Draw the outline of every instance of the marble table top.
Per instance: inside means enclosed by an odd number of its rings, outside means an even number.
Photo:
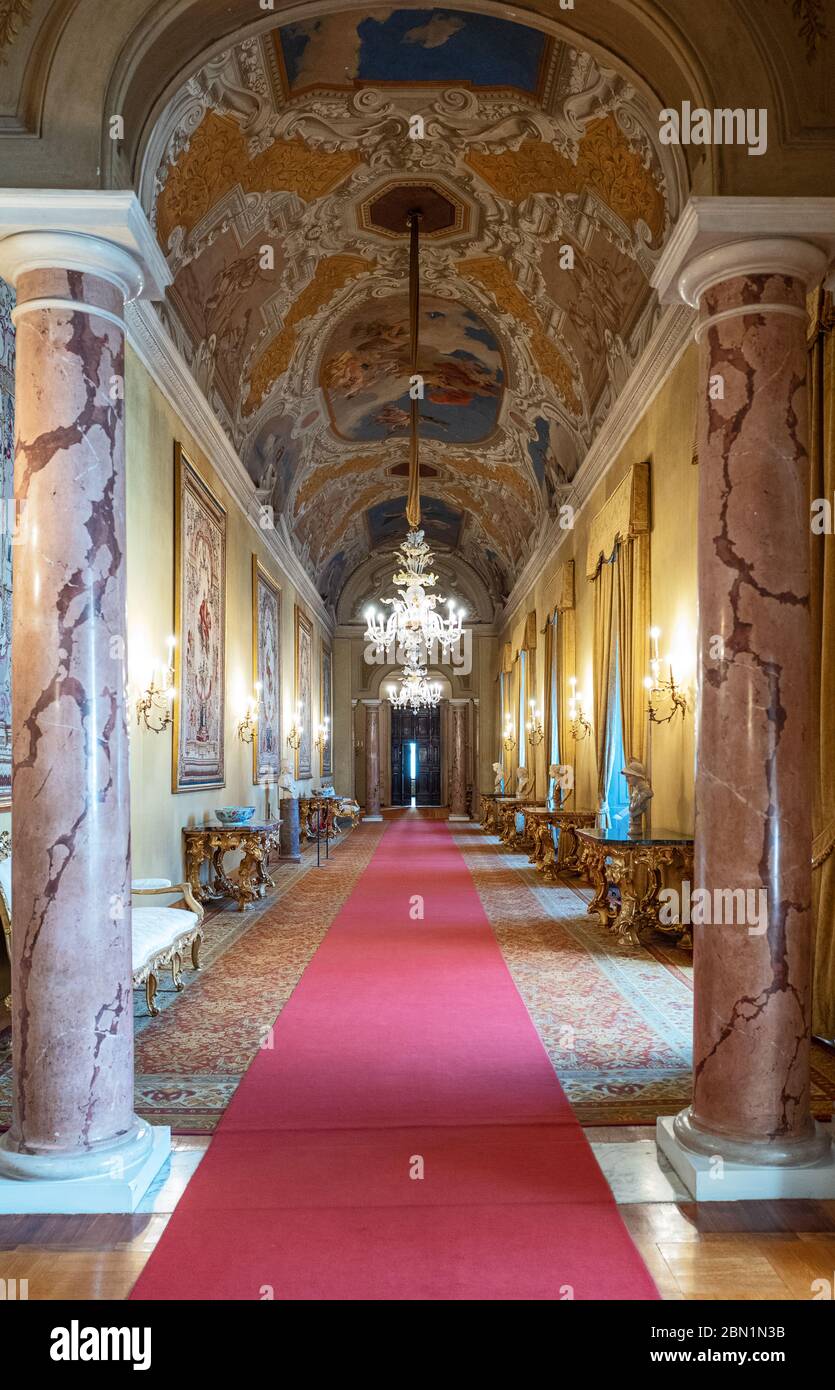
[[[600,829],[596,827],[578,828],[576,832],[581,838],[617,847],[669,845],[693,846],[693,833],[689,834],[661,829],[645,834],[632,835],[621,828]]]

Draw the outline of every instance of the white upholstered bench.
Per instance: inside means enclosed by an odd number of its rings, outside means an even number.
[[[132,906],[132,976],[135,989],[144,986],[148,1011],[155,1016],[160,1012],[155,1002],[160,970],[170,967],[174,986],[178,991],[182,989],[182,968],[184,955],[190,950],[193,967],[199,969],[199,954],[203,936],[203,908],[194,898],[188,883],[173,884],[167,879],[139,879],[132,882],[132,897],[165,896],[176,895],[186,903],[185,909],[162,905]],[[12,887],[10,837],[6,831],[0,835],[0,913],[10,961],[11,957]],[[5,1002],[10,1007],[11,995]]]
[[[199,970],[199,954],[204,934],[202,924],[204,910],[194,897],[189,883],[173,884],[167,879],[137,879],[132,882],[132,898],[178,894],[186,904],[186,909],[162,905],[132,906],[132,967],[134,988],[145,986],[147,1008],[154,1017],[160,1012],[155,1001],[160,969],[170,966],[173,984],[178,992],[184,987],[181,976],[184,955],[190,950],[193,968]]]

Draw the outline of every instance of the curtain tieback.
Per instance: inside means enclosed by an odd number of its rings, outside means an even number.
[[[605,797],[601,797],[598,810],[598,828],[602,829],[606,829],[610,828],[611,822],[608,799]]]

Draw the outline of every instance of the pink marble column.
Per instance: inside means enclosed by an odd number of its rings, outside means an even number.
[[[451,711],[450,806],[450,820],[468,820],[466,792],[467,778],[466,757],[467,747],[466,726],[467,700],[452,698],[449,702]]]
[[[692,1105],[675,1120],[674,1133],[683,1148],[746,1164],[807,1165],[829,1150],[810,1115],[809,1072],[812,925],[811,918],[809,528],[807,426],[806,283],[826,263],[814,246],[769,241],[714,250],[693,263],[682,277],[699,309],[700,375],[698,570],[699,642],[694,890],[708,889],[712,922],[694,927],[694,1085]]]
[[[124,288],[118,278],[44,266],[36,232],[17,255],[15,493],[23,524],[14,559],[13,700],[13,1122],[0,1144],[0,1176],[38,1181],[114,1175],[128,1181],[151,1160],[152,1130],[133,1114],[133,1043],[130,893],[130,824],[126,696]]]
[[[470,811],[473,819],[480,819],[481,811],[480,780],[480,701],[477,697],[472,702],[473,736],[472,791]]]
[[[381,819],[379,720],[380,700],[364,700],[366,715],[365,746],[366,764],[366,811],[364,819],[373,821]]]

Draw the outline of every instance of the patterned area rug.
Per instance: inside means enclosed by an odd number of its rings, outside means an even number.
[[[585,911],[592,891],[573,882],[545,886],[524,855],[510,853],[474,826],[455,833],[513,978],[579,1120],[586,1125],[653,1124],[658,1115],[675,1113],[689,1101],[692,968],[690,955],[664,942],[636,948],[617,946],[609,932]],[[315,868],[315,850],[300,866],[276,870],[276,890],[246,913],[216,911],[207,916],[202,971],[185,970],[181,995],[163,978],[157,998],[162,1013],[154,1020],[146,1013],[143,991],[136,991],[136,1112],[181,1134],[211,1134],[259,1047],[270,1047],[270,1029],[379,842],[384,826],[367,824],[347,836],[320,870]],[[812,1044],[813,1111],[820,1119],[830,1119],[835,1095],[835,1051]],[[10,1032],[0,1035],[0,1129],[10,1124]]]
[[[317,870],[314,849],[306,851],[299,866],[272,866],[277,888],[243,914],[235,910],[207,912],[201,971],[184,970],[185,989],[178,994],[164,975],[156,998],[161,1012],[155,1019],[146,1013],[143,990],[134,991],[136,1051],[135,1111],[158,1124],[170,1125],[176,1134],[211,1134],[259,1047],[270,1047],[270,1030],[379,840],[384,826],[371,824],[346,835]],[[11,1074],[10,1031],[0,1037],[0,1128],[7,1129],[11,1119]]]
[[[662,940],[637,947],[618,945],[609,931],[585,911],[593,892],[571,880],[547,886],[524,854],[509,853],[496,838],[473,827],[462,828],[456,836],[509,969],[578,1118],[585,1125],[651,1125],[659,1115],[674,1114],[690,1102],[691,1079],[692,955]],[[831,1119],[835,1089],[835,1052],[815,1042],[812,1051],[812,1109],[819,1119]]]

